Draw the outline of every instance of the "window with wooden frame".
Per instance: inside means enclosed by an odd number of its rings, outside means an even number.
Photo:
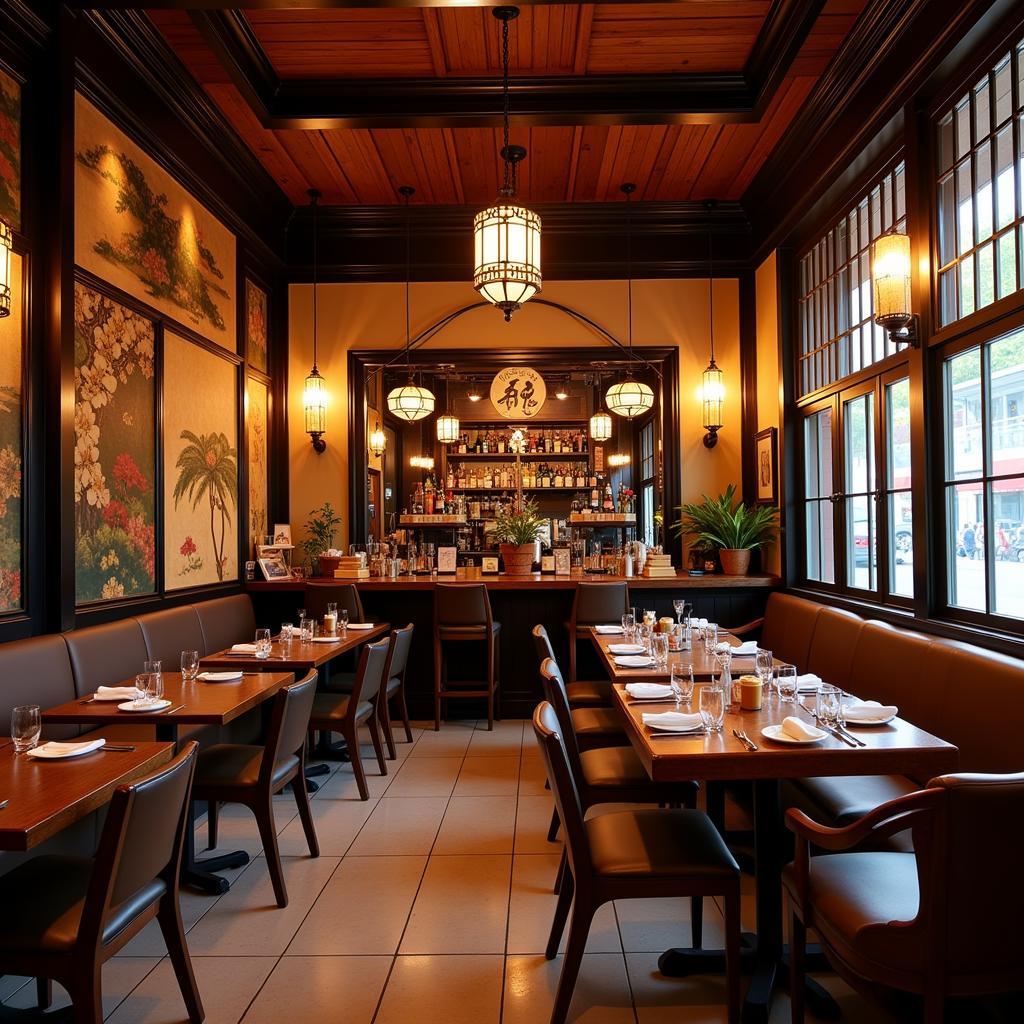
[[[812,394],[894,354],[898,350],[885,331],[873,323],[873,304],[870,263],[872,242],[889,230],[906,230],[906,201],[904,164],[900,159],[877,178],[813,246],[799,259],[799,345],[795,391],[800,398]]]
[[[641,525],[640,534],[646,543],[655,545],[658,541],[655,526],[655,500],[656,466],[655,453],[654,422],[652,418],[639,431],[640,466],[639,481],[639,504],[641,512]]]

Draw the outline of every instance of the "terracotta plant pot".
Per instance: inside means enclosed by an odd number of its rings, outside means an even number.
[[[733,576],[744,576],[748,574],[752,553],[751,549],[721,549],[719,553],[723,574]]]
[[[335,570],[337,569],[340,563],[340,557],[321,555],[318,559],[319,576],[333,579]]]
[[[535,542],[521,545],[500,543],[499,548],[504,567],[505,573],[509,575],[526,575],[531,574],[538,545]]]

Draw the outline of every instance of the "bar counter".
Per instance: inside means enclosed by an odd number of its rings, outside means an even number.
[[[720,575],[632,578],[576,572],[568,576],[535,573],[527,576],[485,575],[474,569],[460,569],[457,574],[437,577],[419,576],[355,581],[369,621],[389,621],[394,627],[413,622],[415,629],[407,679],[407,693],[411,715],[417,718],[433,718],[433,592],[438,584],[483,582],[488,588],[494,619],[502,623],[500,651],[501,713],[507,717],[528,717],[541,695],[535,653],[530,631],[538,622],[546,626],[560,664],[568,665],[567,624],[570,618],[575,591],[581,583],[626,581],[634,607],[655,610],[658,616],[674,616],[673,599],[683,594],[694,606],[694,613],[735,628],[762,615],[769,593],[781,584],[777,577],[765,575],[734,577]],[[346,581],[316,578],[301,581],[251,582],[247,585],[253,599],[259,624],[276,630],[283,621],[294,621],[305,587],[332,586]],[[589,642],[579,644],[579,678],[605,678],[605,673]],[[471,678],[476,666],[475,652],[460,652]],[[454,705],[476,715],[472,700]]]

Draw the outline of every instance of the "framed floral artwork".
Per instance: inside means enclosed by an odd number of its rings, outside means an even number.
[[[250,376],[247,381],[246,404],[246,417],[248,452],[248,533],[254,552],[257,545],[264,543],[264,537],[269,533],[267,509],[268,475],[267,455],[268,449],[268,435],[267,430],[269,397],[267,386],[260,380]]]
[[[236,352],[236,245],[234,235],[168,173],[80,95],[76,96],[75,140],[75,264],[229,350]]]
[[[238,541],[237,366],[230,360],[171,331],[165,330],[163,352],[163,484],[164,585],[166,591],[238,579]]]
[[[246,278],[245,287],[246,319],[246,359],[251,367],[263,373],[267,373],[268,361],[267,351],[268,341],[267,312],[267,293],[252,281]]]
[[[19,83],[0,69],[0,218],[16,230],[20,227],[21,180],[21,92]]]
[[[76,281],[74,312],[75,338],[75,435],[74,468],[76,551],[76,600],[78,604],[115,600],[155,593],[156,394],[154,372],[155,327],[152,321],[83,283]]]
[[[10,316],[0,318],[0,614],[23,608],[22,576],[23,552],[22,475],[24,424],[22,403],[23,387],[24,315],[23,261],[20,255],[11,253],[11,288],[14,299]]]

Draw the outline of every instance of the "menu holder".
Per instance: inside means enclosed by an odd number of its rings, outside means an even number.
[[[571,556],[570,549],[566,548],[556,548],[553,555],[554,561],[554,571],[556,575],[570,575],[571,569]]]
[[[555,574],[555,558],[553,554],[549,555],[544,553],[541,558],[541,570],[542,574]]]
[[[454,575],[457,571],[457,547],[451,546],[444,546],[437,549],[437,571],[439,575]]]
[[[486,556],[482,559],[481,566],[481,573],[484,575],[498,575],[498,557]]]

